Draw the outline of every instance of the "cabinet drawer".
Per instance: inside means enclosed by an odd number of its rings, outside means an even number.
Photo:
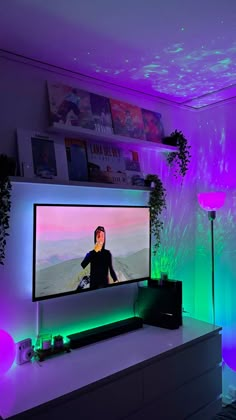
[[[54,400],[41,406],[18,415],[13,419],[17,419],[51,420],[53,419],[62,420],[66,419],[75,420],[79,419],[88,420],[100,419],[105,420],[119,420],[136,410],[139,409],[142,403],[142,382],[141,371],[126,375],[117,379],[113,379],[105,384],[94,385],[92,390],[87,389],[84,393],[83,392],[69,394]]]
[[[137,412],[129,416],[127,420],[178,420],[192,419],[201,420],[212,418],[211,414],[215,415],[220,405],[220,400],[216,400],[221,391],[222,372],[220,365],[214,369],[193,380],[189,383],[169,393],[162,397],[157,398]]]
[[[147,402],[157,397],[173,390],[196,377],[200,376],[208,370],[213,368],[220,363],[222,359],[221,342],[221,334],[216,334],[205,340],[197,342],[196,343],[162,359],[148,366],[143,370],[144,392],[144,401]]]

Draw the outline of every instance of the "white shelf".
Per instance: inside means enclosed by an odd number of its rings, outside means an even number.
[[[123,143],[144,148],[145,149],[149,149],[154,150],[157,152],[175,152],[178,148],[174,146],[164,145],[166,144],[152,142],[145,140],[117,135],[112,133],[100,133],[95,130],[85,129],[81,127],[75,126],[77,127],[67,125],[63,125],[59,123],[54,123],[53,126],[49,127],[48,131],[53,132],[70,135],[77,136],[82,139],[94,141],[112,142]]]
[[[38,178],[27,178],[19,176],[15,176],[17,177],[10,177],[10,181],[13,183],[39,184],[60,185],[67,186],[88,187],[105,188],[118,189],[125,190],[123,189],[130,190],[147,191],[147,192],[151,190],[151,188],[150,187],[130,185],[116,184],[102,183],[90,182],[88,181],[86,182],[70,181],[54,179]]]

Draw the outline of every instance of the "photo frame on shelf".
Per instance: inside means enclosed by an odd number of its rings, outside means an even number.
[[[48,134],[43,132],[21,129],[17,129],[17,136],[18,158],[20,176],[27,178],[60,180],[63,181],[68,180],[68,174],[66,154],[64,139],[57,137],[53,137]]]

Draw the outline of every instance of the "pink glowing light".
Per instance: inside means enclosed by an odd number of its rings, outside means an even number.
[[[8,371],[11,367],[15,359],[16,350],[15,343],[12,337],[5,331],[0,329],[0,376]]]
[[[198,200],[199,204],[204,210],[209,211],[214,211],[219,209],[224,205],[226,194],[225,192],[211,192],[207,193],[199,193],[198,196]]]

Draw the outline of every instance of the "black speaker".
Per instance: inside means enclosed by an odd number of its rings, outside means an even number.
[[[152,280],[154,279],[148,281],[148,286],[139,286],[137,305],[138,311],[138,315],[142,318],[144,323],[147,324],[170,329],[178,329],[182,324],[182,282],[174,280]]]

